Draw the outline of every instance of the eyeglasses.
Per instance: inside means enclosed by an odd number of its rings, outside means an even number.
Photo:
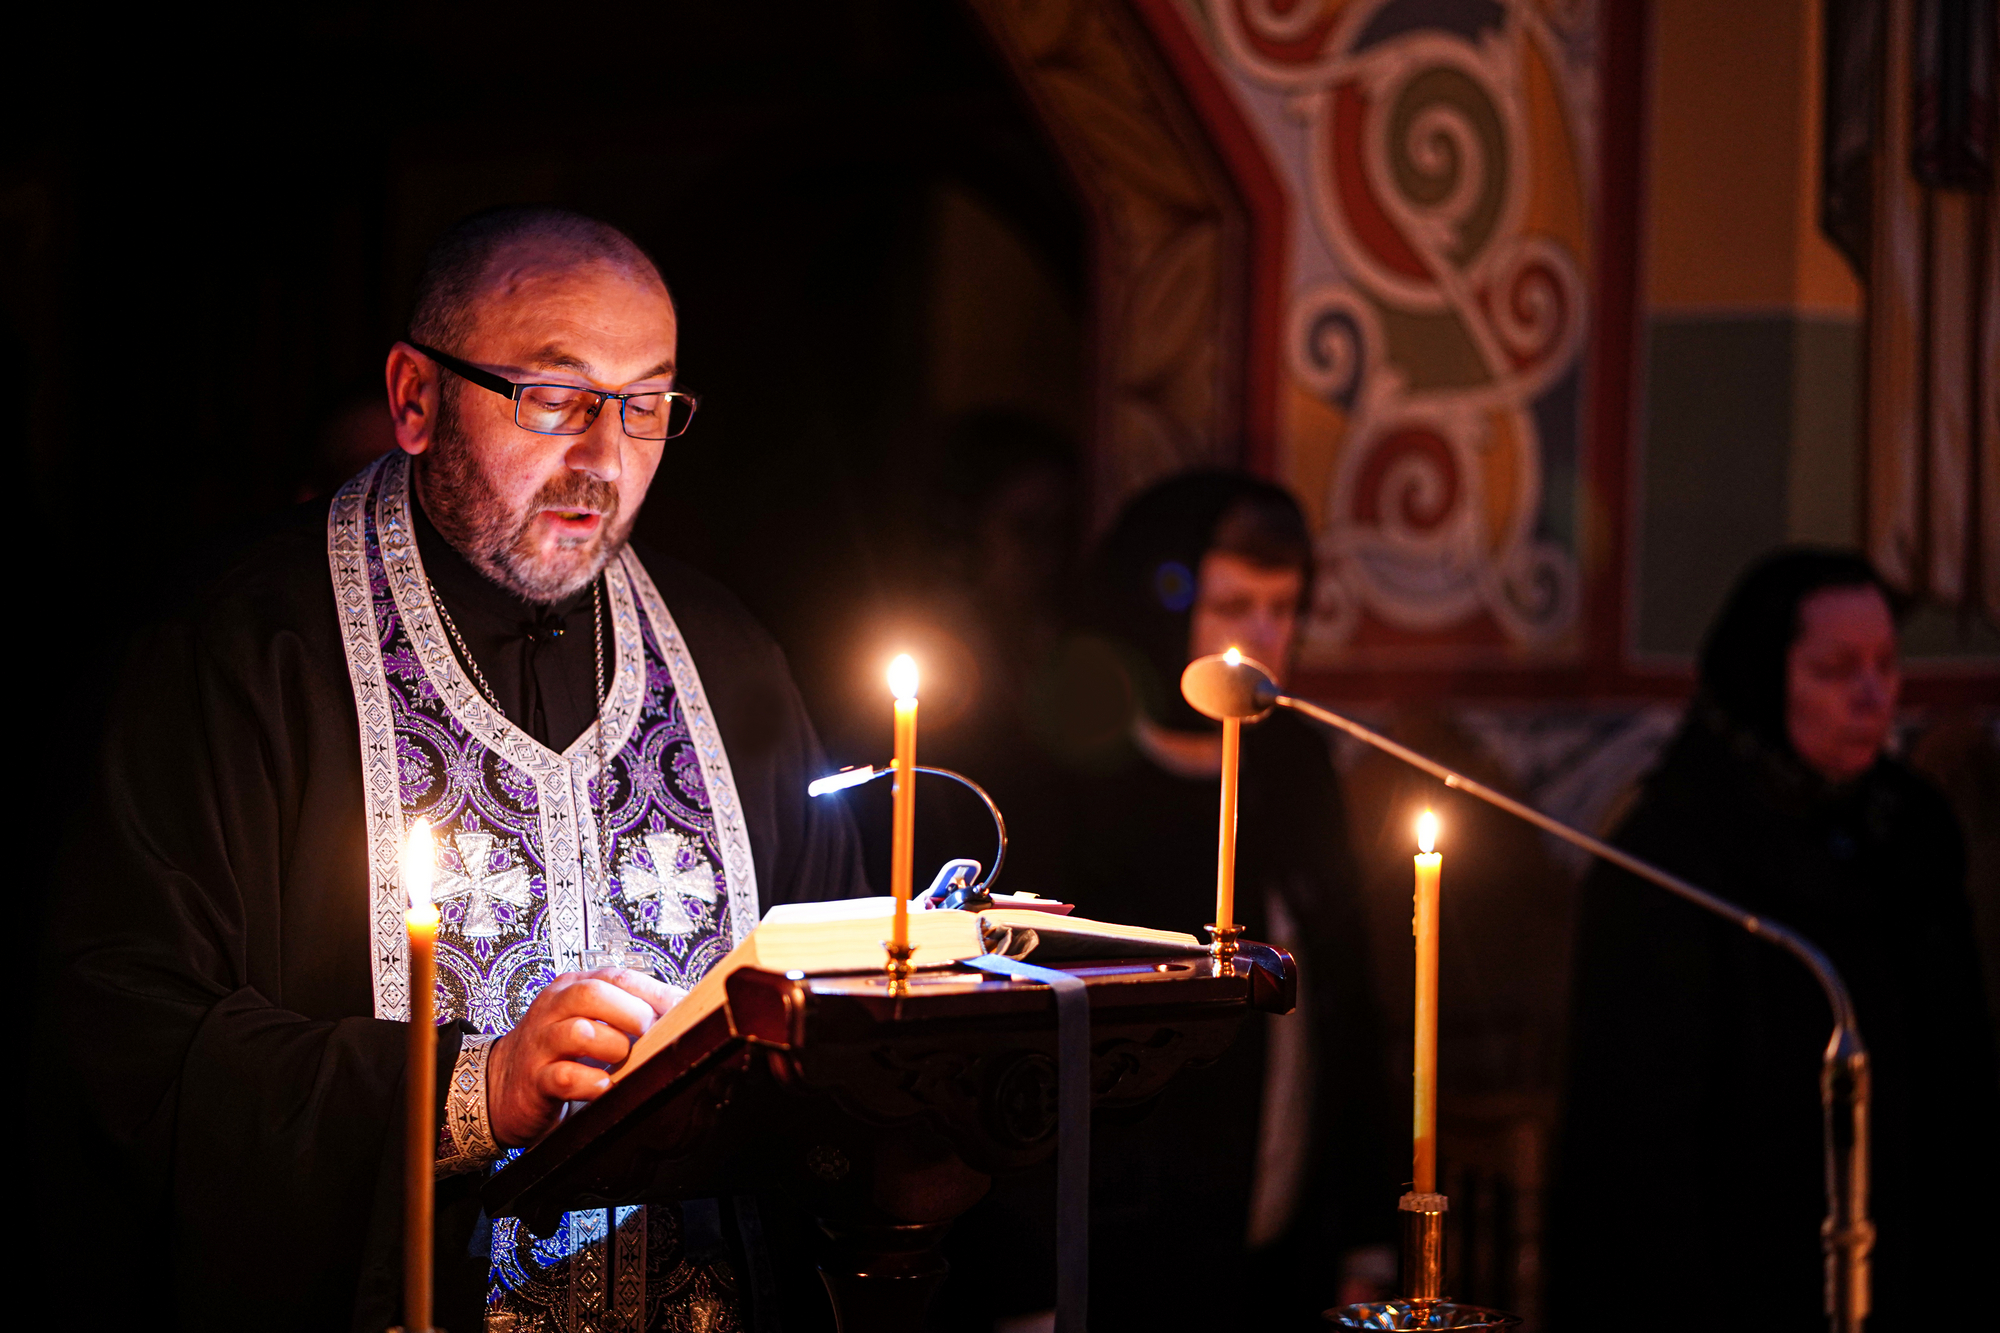
[[[611,393],[560,384],[517,383],[419,343],[409,341],[409,345],[468,382],[507,398],[515,404],[514,423],[533,433],[562,436],[586,434],[607,402],[619,402],[622,429],[635,440],[666,440],[686,432],[699,401],[691,394],[675,391],[647,391],[635,393]]]

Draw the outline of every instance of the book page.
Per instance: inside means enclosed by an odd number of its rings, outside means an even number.
[[[1075,950],[1084,944],[1099,949],[1101,954],[1131,953],[1140,954],[1202,952],[1207,947],[1188,933],[1139,926],[1104,922],[1072,916],[1058,916],[1034,910],[992,908],[979,914],[988,922],[1018,930],[1033,930],[1046,941],[1045,950],[1060,947],[1063,956],[1084,956]],[[1059,938],[1065,942],[1059,947],[1053,942]]]
[[[781,905],[770,910],[757,928],[712,968],[681,1001],[635,1041],[629,1057],[610,1075],[615,1082],[726,1003],[726,978],[742,966],[776,972],[797,971],[812,975],[881,969],[886,959],[883,943],[890,931],[889,914],[872,904],[893,904],[892,898]],[[979,917],[973,913],[939,909],[909,915],[912,962],[917,968],[945,966],[982,953]],[[1046,921],[1045,913],[1027,912],[1017,914]]]

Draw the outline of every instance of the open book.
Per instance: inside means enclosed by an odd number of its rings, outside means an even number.
[[[882,970],[894,899],[877,897],[777,906],[676,1005],[635,1042],[629,1058],[610,1074],[615,1082],[723,1004],[727,977],[741,967],[811,975]],[[915,968],[946,966],[987,953],[998,953],[1035,962],[1090,958],[1188,954],[1206,949],[1190,934],[1059,915],[1045,909],[993,907],[977,912],[942,909],[910,912],[908,920]]]

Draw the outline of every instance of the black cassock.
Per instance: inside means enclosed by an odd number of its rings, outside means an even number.
[[[1812,975],[1792,957],[1624,872],[1600,865],[1586,881],[1577,942],[1569,1085],[1549,1235],[1551,1327],[1823,1329],[1820,1224],[1826,1210],[1818,1075],[1833,1017]],[[1699,706],[1614,838],[1620,846],[1802,933],[1825,951],[1848,985],[1872,1063],[1871,1210],[1876,1229],[1873,1330],[1929,1327],[1966,1287],[1960,1279],[1990,1267],[2000,1236],[1989,1202],[2000,1185],[2000,1083],[1973,941],[1962,838],[1944,797],[1909,769],[1886,758],[1849,788],[1833,792],[1798,764]]]
[[[52,1268],[35,1279],[73,1322],[93,1325],[383,1329],[400,1305],[400,1115],[405,1025],[373,1018],[367,851],[358,725],[327,558],[327,509],[310,505],[241,551],[137,638],[109,717],[100,768],[50,907],[43,1035],[60,1088],[39,1128],[61,1168],[52,1172],[53,1207],[40,1222],[58,1237]],[[761,906],[863,892],[856,839],[839,805],[809,801],[804,788],[826,765],[780,650],[726,590],[673,560],[643,558],[695,661],[736,780]],[[531,608],[483,579],[418,518],[417,540],[440,597],[510,720],[547,744],[566,746],[595,716],[591,593],[552,609]],[[479,1326],[486,1282],[474,1172],[439,1183],[438,1325],[463,1333]],[[440,1030],[439,1105],[461,1033]]]

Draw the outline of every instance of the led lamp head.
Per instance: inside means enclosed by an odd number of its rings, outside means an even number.
[[[859,766],[848,768],[815,780],[808,785],[807,792],[810,797],[818,797],[837,792],[866,783],[890,771],[888,767]]]

